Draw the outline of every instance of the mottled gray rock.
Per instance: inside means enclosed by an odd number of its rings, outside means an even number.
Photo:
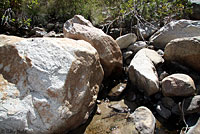
[[[148,49],[144,48],[137,53],[132,60],[128,70],[129,76],[130,79],[132,84],[138,88],[139,90],[143,92],[144,91],[147,95],[151,95],[154,94],[159,91],[159,84],[158,75],[155,66],[161,63],[163,63],[163,60],[161,56],[159,55],[153,50]]]
[[[154,134],[155,127],[156,123],[156,120],[154,116],[150,110],[147,108],[142,106],[138,108],[134,111],[135,112],[128,117],[131,118],[132,121],[134,122],[136,130],[141,134]]]
[[[136,42],[137,38],[137,37],[134,33],[131,33],[124,35],[117,38],[116,41],[120,48],[121,49],[127,48],[130,44]]]
[[[144,48],[147,48],[148,45],[147,44],[145,41],[138,41],[136,42],[131,44],[127,49],[133,51],[135,53],[136,53],[140,50]]]
[[[114,39],[106,34],[100,29],[94,27],[90,21],[86,20],[83,16],[77,15],[74,16],[74,17],[66,22],[65,22],[63,30],[64,34],[64,36],[69,38],[81,40],[84,40],[90,43],[97,51],[100,57],[100,59],[102,66],[104,70],[105,77],[109,77],[112,73],[114,75],[118,75],[122,74],[122,54],[120,48]]]
[[[155,47],[164,49],[168,42],[169,43],[171,40],[184,37],[189,37],[200,36],[200,21],[184,20],[174,20],[176,21],[172,21],[168,24],[163,27],[150,37],[150,41]]]
[[[171,75],[167,77],[162,80],[162,92],[164,96],[189,96],[194,95],[194,94],[196,90],[194,83],[194,82],[191,77],[185,74],[175,74]]]
[[[47,33],[44,28],[36,27],[34,27],[30,32],[29,34],[32,36],[37,37],[42,37],[47,34]]]
[[[196,37],[181,38],[170,41],[167,45],[165,49],[164,55],[164,59],[167,61],[174,62],[178,62],[178,63],[189,67],[199,72],[200,72],[200,59],[199,61],[200,53],[200,36]],[[200,27],[199,30],[200,31]],[[198,33],[200,34],[200,32]]]
[[[12,36],[5,37],[1,35],[0,38],[7,41],[1,41],[0,48],[0,71],[2,74],[0,77],[0,133],[6,132],[8,134],[12,134],[16,133],[21,134],[25,133],[30,134],[57,134],[63,133],[75,128],[85,122],[93,110],[101,82],[103,78],[103,70],[100,64],[98,53],[90,44],[84,41],[77,41],[70,39],[45,38],[23,39],[14,38],[12,42],[8,40],[12,40]]]

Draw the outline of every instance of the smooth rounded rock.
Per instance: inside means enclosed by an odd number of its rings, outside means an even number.
[[[129,77],[131,81],[132,85],[136,86],[139,90],[143,92],[149,96],[158,92],[159,90],[159,84],[158,75],[155,66],[164,62],[161,56],[157,54],[157,52],[156,51],[144,48],[145,49],[142,49],[135,55],[130,64],[128,69]]]
[[[164,96],[189,96],[194,95],[194,94],[196,90],[194,83],[194,82],[191,77],[185,74],[174,74],[169,76],[168,76],[162,80],[162,92]]]
[[[181,19],[183,20],[176,20],[172,21],[166,25],[164,26],[150,37],[150,42],[157,48],[159,48],[164,49],[168,42],[169,43],[171,40],[179,38],[188,37],[200,36],[200,21],[187,20]]]
[[[180,64],[184,65],[193,69],[199,72],[200,72],[200,59],[199,61],[200,53],[200,36],[196,36],[198,37],[181,38],[170,41],[167,45],[164,52],[164,58],[166,61],[173,62],[178,62]],[[199,30],[200,32],[200,29]]]
[[[106,78],[112,75],[116,75],[120,76],[122,73],[122,54],[120,48],[114,39],[110,36],[106,34],[100,29],[97,28],[93,26],[91,22],[85,19],[83,16],[79,15],[75,15],[73,18],[65,22],[64,27],[63,26],[64,37],[66,37],[78,40],[84,40],[90,43],[97,51],[99,55],[101,64],[104,70],[104,73]]]
[[[120,48],[121,49],[127,48],[130,44],[136,42],[137,38],[137,37],[134,33],[131,33],[124,35],[117,38],[116,41]]]
[[[134,111],[135,112],[128,117],[131,118],[133,121],[135,125],[136,130],[141,134],[154,134],[154,132],[156,124],[156,120],[154,116],[151,111],[147,108],[143,106],[142,106],[138,108]]]

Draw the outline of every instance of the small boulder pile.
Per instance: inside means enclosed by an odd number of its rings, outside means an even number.
[[[128,98],[136,98],[133,100],[128,100],[135,104],[139,105],[144,105],[151,109],[155,116],[163,122],[166,123],[172,122],[175,129],[178,123],[180,128],[180,117],[182,122],[183,126],[192,127],[196,122],[199,123],[196,119],[191,117],[191,115],[195,117],[200,117],[200,101],[199,97],[200,89],[200,42],[200,21],[184,20],[177,20],[169,23],[161,28],[156,32],[150,36],[149,41],[142,41],[138,40],[134,33],[122,36],[116,39],[121,49],[123,57],[124,65],[129,80],[127,85],[128,89],[127,94]],[[132,36],[132,39],[128,40],[127,36]],[[119,40],[126,40],[124,42]],[[125,44],[129,42],[129,45]],[[190,123],[192,119],[193,123]],[[140,99],[142,101],[137,101]],[[187,133],[192,133],[191,131]],[[194,130],[195,132],[198,130]]]

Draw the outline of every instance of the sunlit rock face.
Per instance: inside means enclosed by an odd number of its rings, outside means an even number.
[[[120,48],[114,39],[106,34],[100,29],[97,28],[93,26],[91,22],[87,20],[82,16],[78,15],[75,15],[73,18],[65,22],[63,30],[64,34],[64,36],[70,38],[78,40],[84,40],[90,43],[97,51],[100,57],[101,64],[103,68],[105,73],[105,77],[108,77],[112,75],[116,75],[120,76],[122,72],[122,54]]]
[[[14,133],[16,132],[20,134],[24,133],[37,134],[54,134],[67,132],[70,130],[77,127],[85,121],[93,110],[95,102],[104,73],[102,69],[97,51],[88,43],[84,41],[76,41],[68,38],[62,39],[43,38],[27,39],[19,39],[22,41],[11,41],[13,38],[1,35],[0,37],[8,40],[0,44],[0,74],[0,100],[0,133]]]

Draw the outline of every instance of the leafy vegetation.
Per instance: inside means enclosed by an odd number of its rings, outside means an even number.
[[[1,0],[0,5],[0,9],[1,25],[13,24],[17,27],[28,27],[38,25],[40,24],[45,25],[49,22],[54,23],[58,21],[60,22],[64,22],[68,19],[72,18],[76,14],[80,14],[91,21],[95,24],[105,23],[108,21],[118,20],[119,21],[131,21],[135,24],[138,21],[156,21],[162,23],[166,22],[173,18],[179,19],[185,17],[185,14],[191,13],[191,4],[186,0],[99,0],[39,0]]]

